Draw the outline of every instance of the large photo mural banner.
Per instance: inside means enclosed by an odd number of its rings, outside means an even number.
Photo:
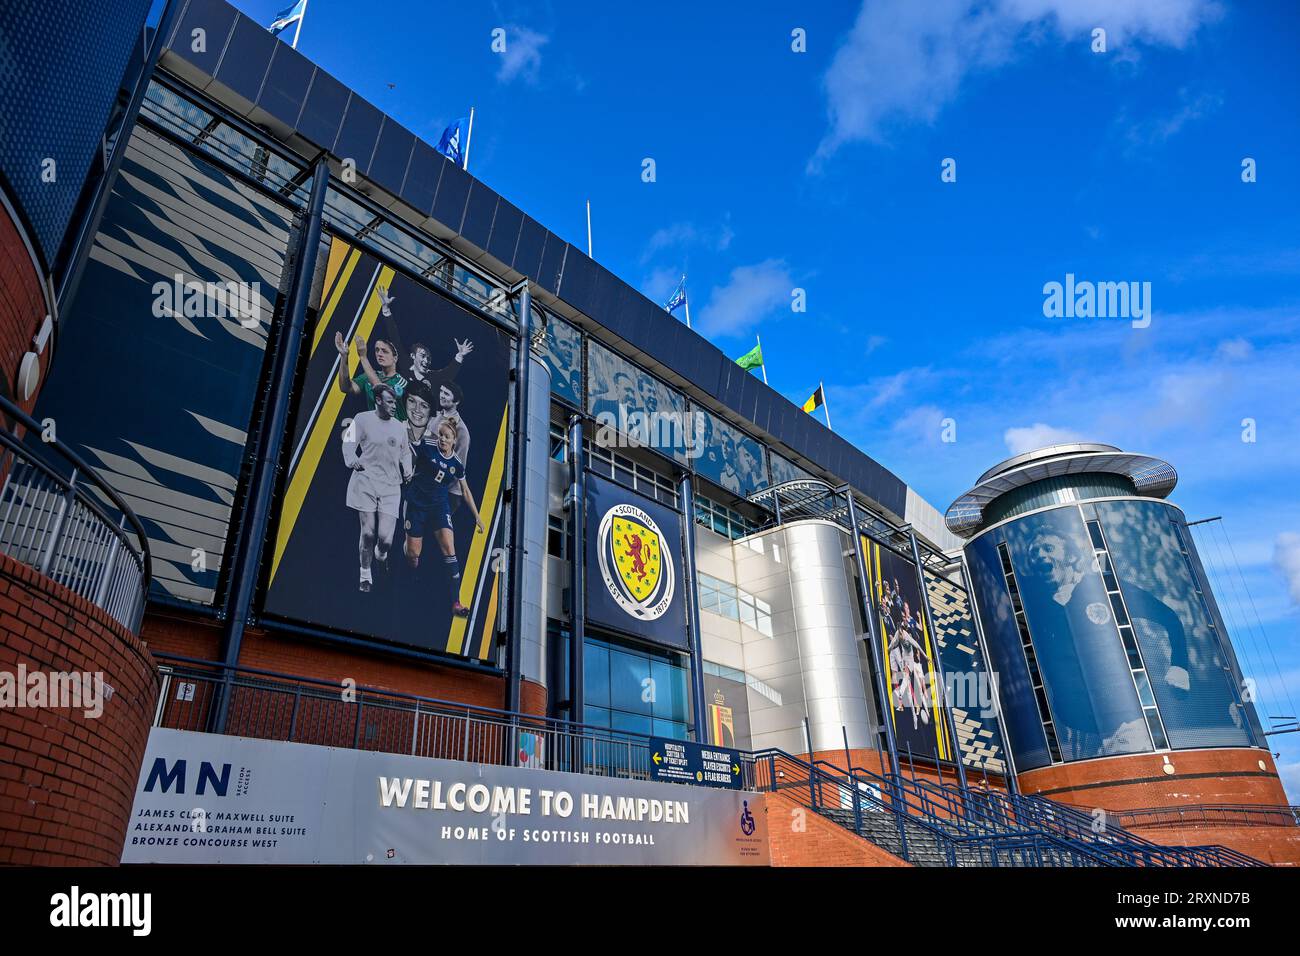
[[[889,698],[888,709],[900,758],[910,757],[948,761],[953,760],[954,752],[943,711],[944,701],[942,684],[937,675],[936,660],[937,648],[926,626],[919,581],[914,563],[862,535],[870,592],[876,613]]]
[[[511,339],[508,333],[336,236],[330,244],[319,316],[306,347],[309,354],[291,439],[292,449],[270,564],[265,609],[271,615],[358,635],[463,657],[495,660],[502,545],[508,513],[504,500]]]

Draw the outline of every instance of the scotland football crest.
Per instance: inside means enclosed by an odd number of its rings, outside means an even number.
[[[604,584],[613,600],[628,614],[641,621],[654,621],[662,617],[672,603],[675,589],[675,576],[671,550],[657,524],[645,511],[631,504],[623,503],[609,508],[601,518],[598,534],[598,560]]]
[[[588,622],[687,653],[691,647],[686,617],[686,585],[684,581],[682,519],[678,511],[588,471],[585,508],[583,560],[587,571],[586,603]]]

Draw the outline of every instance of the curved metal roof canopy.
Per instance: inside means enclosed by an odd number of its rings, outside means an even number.
[[[1097,443],[1064,443],[1049,446],[1008,458],[981,475],[976,485],[956,500],[945,513],[945,523],[949,530],[962,537],[971,537],[981,524],[985,509],[995,500],[1010,491],[1047,478],[1090,473],[1120,474],[1132,481],[1138,494],[1148,497],[1164,498],[1173,490],[1177,482],[1177,471],[1166,461],[1151,456],[1125,452],[1115,446]]]

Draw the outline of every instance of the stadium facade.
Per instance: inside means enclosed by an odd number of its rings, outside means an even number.
[[[1166,464],[1101,445],[1059,447],[1002,463],[943,516],[893,473],[804,413],[674,318],[223,0],[102,5],[83,0],[55,23],[18,4],[0,14],[7,46],[32,51],[95,34],[95,69],[27,76],[44,90],[44,108],[5,109],[0,144],[47,143],[65,170],[58,193],[39,189],[40,157],[3,152],[6,205],[22,267],[6,273],[6,299],[27,305],[8,325],[2,664],[101,673],[111,689],[101,708],[1,709],[0,862],[363,862],[1196,865],[1300,860],[1298,832],[1181,511],[1164,500],[1175,478]],[[5,98],[34,95],[12,69]]]

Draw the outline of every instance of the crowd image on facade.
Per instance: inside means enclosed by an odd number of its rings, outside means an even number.
[[[225,0],[71,0],[0,8],[13,66],[0,64],[3,391],[0,403],[0,864],[465,864],[1239,867],[1300,864],[1300,833],[1223,616],[1175,493],[1173,464],[1105,443],[1058,443],[997,463],[945,511],[645,296]],[[63,156],[57,190],[33,183],[20,142],[48,142]],[[30,699],[26,674],[76,674]]]

